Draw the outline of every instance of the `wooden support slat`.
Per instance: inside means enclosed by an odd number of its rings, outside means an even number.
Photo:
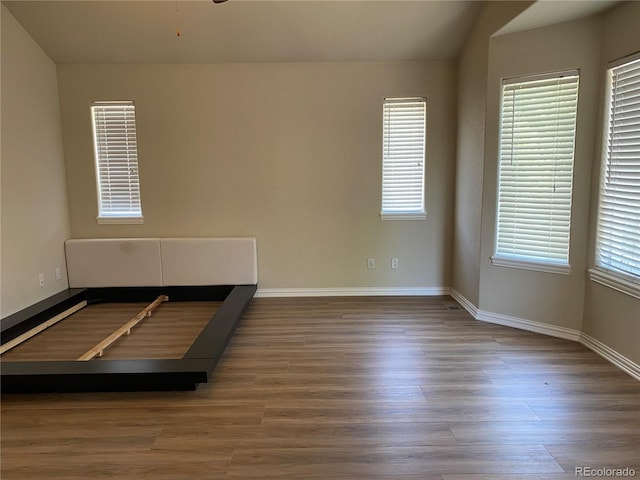
[[[102,356],[104,350],[118,339],[125,334],[130,334],[132,328],[145,318],[151,316],[151,312],[159,306],[163,302],[168,300],[168,296],[162,295],[157,297],[157,299],[136,315],[130,320],[103,340],[90,349],[81,356],[77,358],[77,361],[87,361],[92,359],[97,356]]]
[[[82,301],[48,320],[42,323],[4,344],[0,348],[0,355],[20,344],[69,316],[83,308],[87,305],[87,301]]]

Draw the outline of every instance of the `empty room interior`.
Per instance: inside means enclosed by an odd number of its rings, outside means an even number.
[[[327,479],[518,480],[633,477],[640,470],[640,1],[579,1],[281,0],[1,1],[1,249],[2,403],[0,456],[3,479],[153,478],[158,479]],[[91,344],[61,359],[48,357],[77,341],[74,324],[91,326],[98,340],[134,316],[114,344],[94,347],[89,361],[71,362]],[[153,372],[170,365],[175,387],[159,388]],[[82,307],[63,315],[53,309],[72,296],[86,298]],[[30,337],[26,330],[53,311],[56,323]],[[155,338],[142,332],[162,325],[172,328]],[[50,379],[60,360],[69,369]]]

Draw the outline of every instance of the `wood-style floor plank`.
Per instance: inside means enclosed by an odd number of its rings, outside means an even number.
[[[577,343],[474,320],[448,297],[372,297],[364,298],[331,298],[253,299],[209,382],[193,392],[167,392],[4,395],[1,408],[1,479],[26,479],[151,478],[155,480],[184,479],[409,480],[567,480],[575,477],[575,466],[634,468],[640,475],[640,383]],[[177,324],[193,316],[187,310],[173,313]]]

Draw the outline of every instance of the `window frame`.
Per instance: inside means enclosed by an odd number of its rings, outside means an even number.
[[[611,136],[613,119],[612,105],[615,100],[613,78],[615,70],[624,68],[633,63],[638,63],[637,69],[640,73],[640,52],[622,58],[609,63],[606,72],[606,89],[604,93],[604,115],[602,127],[601,159],[598,195],[598,207],[595,232],[595,244],[593,262],[594,267],[589,269],[589,276],[590,280],[636,298],[640,299],[640,275],[614,268],[610,263],[605,264],[601,255],[603,211],[604,198],[609,184],[608,173],[611,169],[612,158],[610,154],[614,150],[615,146]],[[615,199],[615,194],[608,198]],[[640,240],[637,245],[633,248],[640,246]],[[637,137],[640,138],[640,130]],[[639,165],[640,159],[636,159]],[[636,194],[640,195],[640,189]],[[640,84],[638,90],[640,94]]]
[[[575,142],[577,129],[580,77],[579,69],[572,69],[548,73],[522,76],[502,79],[500,90],[500,115],[498,129],[498,157],[497,168],[495,236],[494,253],[491,257],[492,266],[505,267],[556,274],[569,275],[571,270],[570,259],[571,227],[573,192],[573,181],[575,165]],[[573,112],[573,130],[571,142],[571,156],[569,173],[564,175],[564,180],[569,180],[568,191],[563,199],[564,209],[558,211],[566,215],[566,220],[561,229],[566,231],[566,236],[562,243],[562,248],[566,248],[566,257],[560,258],[522,253],[512,253],[499,248],[501,243],[507,243],[503,237],[501,241],[501,232],[503,236],[509,225],[501,225],[501,200],[503,196],[503,178],[510,181],[517,177],[517,173],[509,177],[503,175],[502,167],[504,146],[503,141],[504,119],[505,86],[522,85],[528,83],[562,79],[564,78],[575,78],[575,108]],[[522,252],[523,244],[514,243],[514,251],[519,247]],[[562,169],[554,165],[554,173]],[[511,205],[523,205],[515,200]],[[545,240],[549,241],[553,235],[549,234]],[[551,249],[550,243],[546,245],[547,250]],[[514,111],[512,118],[517,117]],[[544,138],[555,138],[552,135]],[[550,199],[546,198],[547,202],[551,203]]]
[[[118,100],[116,101],[92,101],[90,107],[94,154],[94,162],[98,211],[96,219],[99,224],[142,224],[144,220],[142,210],[137,139],[137,128],[135,106],[135,102],[130,100]],[[111,183],[102,173],[108,168],[109,158],[101,153],[109,143],[109,133],[104,131],[97,116],[109,109],[122,109],[121,116],[127,118],[126,109],[132,109],[133,126],[128,124],[126,119],[122,125],[126,132],[123,137],[133,134],[133,140],[126,139],[126,153],[114,155],[117,163],[124,159],[130,165],[126,180],[121,183],[129,183],[127,193],[121,197],[135,198],[132,203],[133,207],[125,210],[119,211],[114,208],[110,208],[105,204],[118,198],[118,195],[109,195],[104,192],[104,188],[109,188],[121,181]],[[131,173],[132,169],[135,173]]]
[[[386,97],[383,101],[383,113],[382,172],[381,207],[380,216],[381,220],[425,220],[427,213],[425,207],[426,163],[427,133],[427,97]],[[390,123],[391,105],[402,105],[409,106],[413,104],[420,104],[422,109],[421,127],[414,124],[414,128],[422,133],[421,139],[414,138],[421,146],[419,165],[411,174],[415,175],[418,171],[420,176],[416,183],[420,184],[418,188],[411,187],[415,192],[419,192],[419,199],[413,202],[412,208],[394,208],[390,205],[399,201],[394,195],[393,189],[397,187],[398,178],[394,176],[393,169],[397,164],[389,157],[390,149],[390,137],[399,133],[393,132]],[[401,160],[402,166],[406,169],[406,162]]]

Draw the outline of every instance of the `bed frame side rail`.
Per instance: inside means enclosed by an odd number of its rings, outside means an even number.
[[[74,288],[64,290],[26,308],[4,318],[0,321],[1,345],[9,342],[53,317],[62,313],[80,302],[88,300],[87,289],[81,288]]]

